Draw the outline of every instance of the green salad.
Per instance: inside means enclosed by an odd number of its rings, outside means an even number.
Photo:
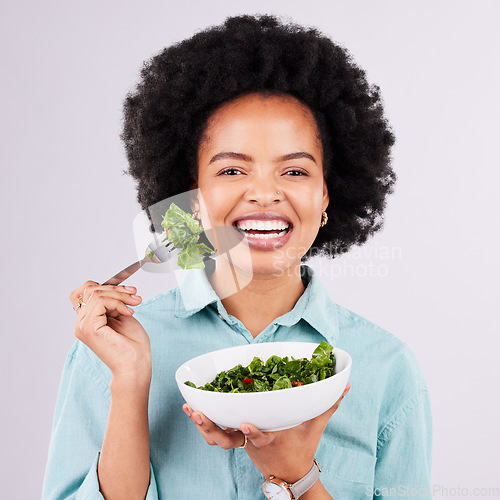
[[[254,357],[251,363],[245,367],[240,364],[228,370],[218,373],[213,381],[197,388],[194,383],[186,380],[185,385],[195,388],[215,392],[238,393],[261,392],[291,388],[313,383],[333,376],[336,361],[333,352],[333,346],[324,341],[315,348],[310,361],[306,358],[295,359],[286,357],[272,356],[265,362],[258,357]]]
[[[181,249],[178,256],[177,264],[183,269],[192,269],[205,267],[202,257],[204,253],[213,253],[217,252],[203,243],[198,243],[198,239],[204,230],[198,221],[189,213],[185,212],[172,202],[163,219],[161,225],[165,228],[166,236],[162,241],[162,243],[168,240],[172,243],[175,248]],[[154,256],[154,252],[150,251],[145,254],[150,257]]]

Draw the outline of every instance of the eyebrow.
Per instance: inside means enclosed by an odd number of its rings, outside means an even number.
[[[212,157],[208,164],[225,159],[236,159],[249,162],[253,162],[254,161],[252,157],[241,153],[231,152],[221,152]],[[275,159],[274,162],[279,162],[297,159],[304,158],[308,159],[312,161],[316,164],[317,163],[315,159],[311,154],[304,152],[297,152],[284,155]]]

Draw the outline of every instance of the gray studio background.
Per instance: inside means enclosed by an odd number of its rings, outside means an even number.
[[[68,299],[69,292],[88,279],[102,282],[137,258],[131,223],[139,211],[133,180],[121,174],[126,162],[120,140],[122,99],[136,81],[142,61],[163,48],[235,13],[286,13],[297,23],[314,26],[348,48],[373,83],[381,86],[388,117],[397,137],[393,163],[399,177],[395,194],[389,198],[385,227],[370,243],[335,262],[312,261],[335,301],[393,332],[411,347],[419,359],[431,395],[434,419],[434,470],[435,499],[459,496],[457,488],[468,489],[468,498],[497,497],[500,488],[498,326],[494,312],[498,307],[498,196],[499,48],[498,24],[500,5],[497,1],[357,1],[145,2],[87,0],[83,2],[2,2],[0,18],[1,56],[1,206],[2,225],[1,314],[2,454],[0,490],[1,499],[30,500],[40,496],[57,391],[66,354],[73,343],[75,314]],[[140,272],[128,281],[145,297],[176,285],[174,275]]]

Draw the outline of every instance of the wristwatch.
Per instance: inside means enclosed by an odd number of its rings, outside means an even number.
[[[321,469],[316,459],[314,459],[313,464],[309,472],[304,477],[292,484],[290,484],[272,475],[261,484],[262,489],[266,498],[273,500],[293,500],[297,499],[313,486],[316,482],[318,480]]]

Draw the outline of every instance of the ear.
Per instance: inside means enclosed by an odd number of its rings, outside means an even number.
[[[193,190],[198,188],[198,183],[196,179],[193,179],[191,176],[191,181],[189,185],[189,190]]]
[[[200,210],[199,203],[197,197],[197,193],[190,193],[190,206],[192,213],[196,212]],[[189,191],[197,190],[198,188],[198,184],[196,180],[192,180],[189,186]]]
[[[325,212],[329,204],[329,197],[327,185],[326,180],[324,180],[323,183],[323,210],[325,210]]]

